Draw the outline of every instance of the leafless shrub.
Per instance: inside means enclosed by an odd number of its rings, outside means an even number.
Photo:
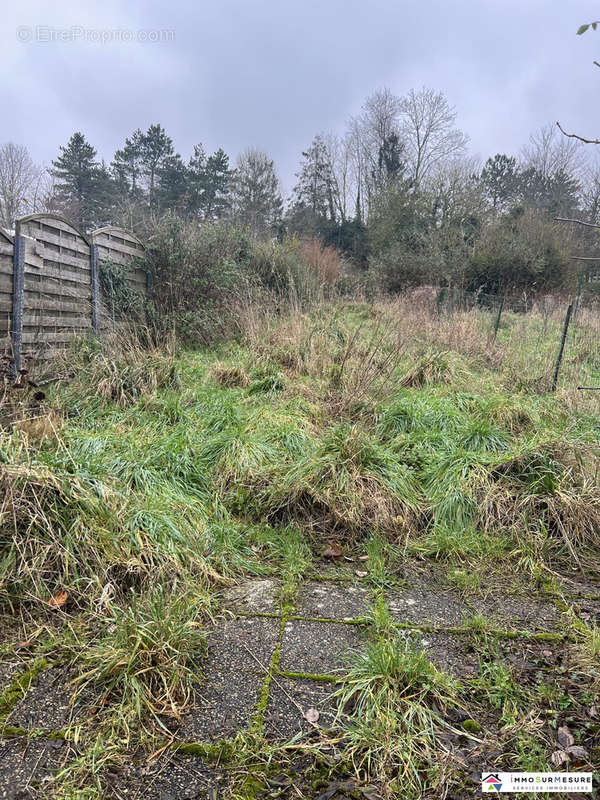
[[[333,285],[340,276],[342,272],[342,264],[339,252],[336,248],[324,246],[318,239],[312,239],[303,242],[300,248],[300,254],[302,259],[316,276],[321,283],[329,286]]]

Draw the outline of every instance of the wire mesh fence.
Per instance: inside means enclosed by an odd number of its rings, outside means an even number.
[[[600,282],[590,291],[584,287],[575,298],[547,295],[532,300],[525,296],[509,297],[445,288],[438,290],[435,307],[438,318],[457,325],[466,314],[477,319],[476,327],[487,340],[490,358],[502,363],[503,371],[513,375],[515,389],[533,389],[543,392],[562,387],[593,389],[600,388]]]

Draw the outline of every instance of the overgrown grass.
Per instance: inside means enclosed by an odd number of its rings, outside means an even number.
[[[340,708],[338,719],[344,733],[344,751],[358,775],[363,774],[382,785],[386,797],[395,797],[400,790],[406,798],[421,798],[425,784],[436,787],[435,756],[438,749],[437,735],[445,726],[443,715],[446,708],[454,703],[458,687],[446,674],[438,671],[423,652],[397,633],[390,636],[382,636],[362,653],[357,653],[342,687],[335,695]]]
[[[319,312],[296,312],[277,323],[266,318],[261,336],[252,327],[245,345],[225,346],[215,354],[183,354],[147,348],[148,340],[120,335],[102,344],[84,343],[63,360],[71,378],[36,408],[34,417],[58,419],[52,437],[32,438],[24,427],[7,427],[0,437],[3,488],[1,581],[6,596],[20,601],[47,596],[67,584],[77,600],[113,581],[127,589],[151,575],[190,575],[218,583],[241,571],[261,572],[260,558],[250,548],[248,530],[258,524],[292,524],[324,536],[358,539],[380,533],[393,543],[430,557],[466,563],[514,557],[532,574],[541,563],[552,569],[568,561],[594,566],[600,517],[598,480],[597,423],[584,407],[577,415],[560,399],[506,392],[502,379],[476,358],[467,359],[465,347],[433,351],[434,322],[416,329],[418,341],[406,342],[407,314],[397,315],[398,307],[350,303],[320,307]],[[370,364],[379,365],[385,377],[384,397],[380,377]],[[415,326],[420,320],[418,308],[411,317]],[[362,369],[364,381],[353,381]]]
[[[109,724],[123,735],[127,735],[131,725],[143,723],[149,711],[155,722],[162,727],[161,717],[172,716],[179,718],[189,701],[192,682],[200,679],[200,660],[205,650],[205,639],[202,628],[203,619],[210,613],[211,602],[208,596],[195,594],[187,587],[182,590],[176,583],[170,586],[159,586],[139,595],[132,591],[127,605],[107,604],[104,609],[106,619],[96,640],[91,647],[84,648],[79,658],[83,672],[78,679],[81,691],[89,690],[99,693],[101,706],[112,701]]]
[[[504,332],[492,346],[478,314],[462,314],[451,323],[399,302],[332,302],[318,307],[250,317],[244,336],[210,351],[182,351],[122,337],[102,343],[83,342],[62,361],[59,380],[43,399],[6,404],[0,436],[0,605],[32,615],[81,613],[87,620],[86,683],[120,711],[111,736],[134,727],[165,729],[167,716],[181,714],[189,698],[192,676],[200,679],[203,631],[221,587],[251,574],[278,577],[284,606],[292,601],[314,558],[329,539],[368,558],[354,565],[378,599],[370,621],[377,640],[357,661],[339,695],[341,735],[357,771],[410,798],[437,781],[434,755],[447,708],[457,702],[457,687],[434,668],[424,654],[398,635],[383,601],[393,573],[407,555],[442,563],[451,583],[463,592],[478,591],[489,569],[546,578],[579,567],[598,574],[600,504],[596,400],[564,389],[552,397],[515,384],[515,373],[526,374],[527,360]],[[509,726],[525,707],[513,678],[488,663],[480,689]],[[588,674],[598,654],[597,629],[581,630],[577,669]],[[521,763],[542,763],[535,754],[525,759],[526,738],[513,746]],[[508,317],[505,325],[522,326],[527,321]]]

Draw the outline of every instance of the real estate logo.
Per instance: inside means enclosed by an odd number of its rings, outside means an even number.
[[[500,793],[502,787],[502,783],[500,779],[497,774],[490,774],[486,776],[484,775],[482,778],[482,787],[484,791]]]
[[[483,772],[481,779],[481,792],[504,793],[589,793],[593,792],[593,773],[573,772],[558,772],[536,773],[514,772],[510,773],[500,772],[493,773]]]

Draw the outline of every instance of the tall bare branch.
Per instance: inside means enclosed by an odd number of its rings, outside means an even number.
[[[567,136],[565,137],[576,139],[584,143],[589,144],[600,144],[600,140],[596,139],[588,139],[573,133],[568,133],[562,128],[561,124],[557,121],[556,124],[563,135]]]

